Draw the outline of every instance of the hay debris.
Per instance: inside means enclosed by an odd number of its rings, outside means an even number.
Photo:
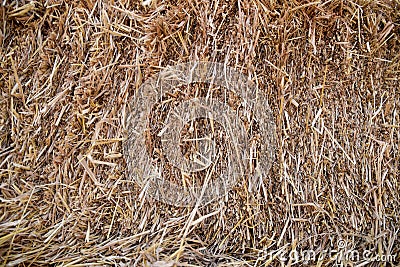
[[[400,73],[400,4],[396,1],[264,1],[260,0],[170,1],[22,1],[4,1],[0,9],[0,261],[5,266],[54,264],[73,266],[101,265],[166,266],[255,266],[278,265],[283,252],[310,250],[318,252],[335,249],[344,240],[347,250],[369,251],[374,255],[398,255],[389,264],[395,265],[400,261],[399,220]],[[278,144],[275,161],[267,178],[251,193],[245,180],[240,181],[223,200],[204,207],[179,208],[145,198],[143,190],[125,174],[126,165],[121,152],[129,100],[143,82],[164,67],[190,61],[223,62],[251,77],[267,97],[276,120]],[[311,262],[317,266],[334,265],[332,259],[325,258]],[[370,263],[361,258],[353,260],[354,264],[386,264],[381,262]],[[284,265],[312,264],[287,260]]]

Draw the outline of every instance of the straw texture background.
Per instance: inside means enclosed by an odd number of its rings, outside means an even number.
[[[280,266],[280,260],[266,255],[286,251],[311,249],[317,251],[337,249],[338,242],[344,240],[348,250],[369,250],[374,255],[398,255],[391,263],[366,262],[361,258],[348,264],[397,265],[400,252],[400,165],[400,3],[396,1],[265,1],[261,0],[167,1],[155,0],[143,2],[118,0],[50,1],[2,1],[0,15],[0,266],[36,266],[51,263],[62,266],[114,265],[127,266]],[[192,61],[222,62],[250,76],[269,101],[277,128],[276,159],[262,183],[254,185],[242,178],[226,197],[205,207],[178,208],[145,197],[145,192],[127,175],[123,152],[128,104],[134,93],[144,81],[164,67]],[[307,263],[283,261],[284,265],[334,265],[325,258]]]

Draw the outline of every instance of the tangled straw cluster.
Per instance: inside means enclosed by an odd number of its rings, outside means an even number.
[[[0,5],[0,265],[13,266],[23,265],[98,266],[291,266],[302,265],[331,266],[336,263],[329,257],[319,257],[307,263],[287,256],[299,252],[334,252],[344,240],[344,250],[382,259],[387,255],[398,255],[391,262],[374,262],[362,257],[347,258],[348,264],[356,266],[398,265],[400,252],[400,107],[400,3],[392,0],[340,0],[304,1],[292,0],[148,0],[145,7],[137,0],[45,0],[41,1],[3,0]],[[254,168],[263,167],[261,135],[269,128],[257,122],[270,119],[246,114],[252,109],[240,106],[245,100],[245,90],[231,91],[234,86],[196,83],[178,85],[143,109],[148,113],[144,144],[140,150],[149,155],[153,167],[163,171],[159,186],[140,186],[128,173],[144,161],[132,161],[140,155],[125,156],[126,133],[134,120],[127,120],[140,87],[156,74],[168,72],[169,66],[179,66],[183,62],[221,62],[248,77],[257,88],[256,93],[268,100],[276,127],[276,152],[270,171],[257,178]],[[219,183],[219,175],[229,172],[229,157],[216,161],[212,156],[235,147],[229,127],[237,124],[213,120],[216,115],[192,120],[189,110],[196,96],[230,110],[246,135],[249,159],[243,164],[244,176],[229,184]],[[186,192],[179,207],[143,196],[161,194],[168,184]],[[192,206],[205,184],[209,162],[217,162],[209,179],[221,188],[221,193],[205,190],[204,203]],[[211,198],[227,191],[226,196],[203,206]],[[199,113],[214,105],[199,105]],[[158,136],[166,124],[171,124],[169,130]],[[163,197],[176,201],[177,195]],[[207,99],[208,90],[215,95]],[[178,119],[186,114],[183,122]]]
[[[193,206],[197,203],[204,204],[227,194],[237,180],[245,176],[251,179],[264,179],[275,156],[275,123],[266,99],[248,77],[221,63],[202,63],[196,62],[169,67],[145,82],[135,94],[131,102],[127,126],[128,136],[124,151],[126,157],[129,176],[135,178],[141,185],[145,193],[161,201],[178,206]],[[190,142],[195,151],[191,151],[192,156],[185,157],[180,150],[181,142]],[[151,124],[151,116],[155,116],[154,112],[155,106],[163,106],[157,110],[165,114],[157,119],[160,128]],[[191,138],[181,138],[180,132],[190,123]],[[207,126],[211,135],[200,133],[203,123],[199,123],[199,119],[207,119]],[[206,87],[190,91],[189,86],[192,82]],[[177,180],[182,179],[183,183],[179,185],[167,180],[175,175]],[[219,135],[226,137],[218,147],[214,139]],[[156,144],[155,138],[162,142],[156,152],[154,148]],[[218,133],[216,124],[222,125],[223,131]],[[200,184],[195,180],[201,178]]]

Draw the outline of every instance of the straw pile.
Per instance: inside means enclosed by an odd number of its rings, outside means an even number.
[[[252,0],[177,1],[147,0],[142,3],[134,1],[4,1],[0,11],[0,44],[0,264],[5,266],[54,264],[73,266],[101,265],[138,266],[249,266],[314,264],[320,266],[336,264],[334,259],[325,257],[307,262],[278,257],[291,251],[312,250],[317,253],[341,249],[361,252],[360,258],[347,259],[349,264],[397,265],[400,253],[400,184],[399,180],[400,112],[400,3],[396,1],[274,1]],[[127,173],[123,152],[128,106],[135,92],[144,81],[164,67],[192,61],[222,62],[251,77],[268,99],[275,119],[277,139],[276,159],[260,184],[252,185],[244,176],[224,198],[205,206],[179,208],[145,197],[145,193]],[[396,255],[391,261],[370,263],[362,257],[363,250],[375,255]]]

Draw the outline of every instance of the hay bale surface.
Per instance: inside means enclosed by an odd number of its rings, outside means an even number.
[[[0,264],[8,266],[53,264],[73,266],[101,265],[138,266],[243,266],[312,264],[322,266],[335,264],[335,260],[325,257],[307,263],[281,259],[278,254],[295,250],[332,251],[341,247],[349,251],[368,251],[373,255],[398,255],[386,264],[393,265],[399,262],[400,248],[399,180],[400,112],[400,5],[398,1],[263,1],[259,0],[171,1],[49,1],[4,1],[0,9]],[[127,174],[123,153],[128,105],[135,92],[144,81],[167,66],[193,61],[222,62],[251,77],[268,99],[275,119],[277,139],[276,159],[262,181],[254,182],[245,177],[236,184],[226,197],[209,205],[179,208],[146,197],[145,191]],[[385,264],[381,262],[369,263],[361,257],[348,260],[355,264]]]

